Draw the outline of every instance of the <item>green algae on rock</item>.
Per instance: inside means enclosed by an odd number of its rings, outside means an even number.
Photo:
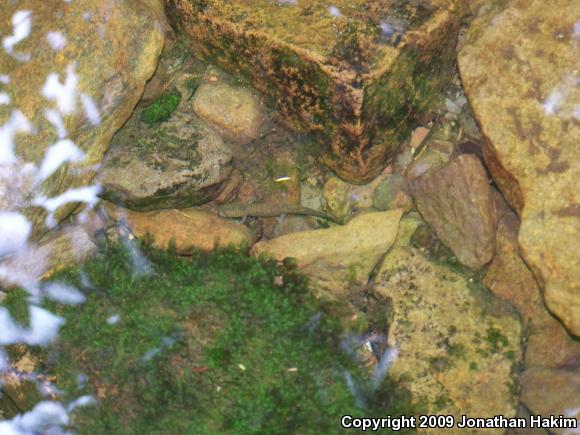
[[[468,278],[459,267],[428,259],[419,251],[397,242],[386,258],[376,278],[375,291],[392,300],[393,319],[389,329],[388,344],[400,350],[399,358],[393,363],[389,373],[413,393],[413,399],[426,404],[428,413],[449,414],[458,418],[462,415],[491,416],[500,414],[510,418],[516,415],[518,399],[517,391],[519,366],[522,359],[521,342],[521,326],[515,311],[481,286],[474,276]],[[487,433],[504,434],[504,429],[473,429],[474,434]],[[446,434],[463,433],[460,428],[446,429]],[[410,231],[411,227],[401,235],[407,238]],[[415,220],[415,228],[421,221]]]
[[[458,31],[460,14],[455,0],[435,0],[431,1],[337,0],[332,3],[336,9],[329,10],[325,2],[312,0],[293,5],[283,5],[269,0],[235,1],[213,0],[165,0],[170,18],[188,39],[195,54],[246,80],[262,93],[282,114],[290,125],[313,132],[322,148],[323,161],[342,178],[355,183],[366,182],[378,175],[393,155],[399,143],[410,130],[414,117],[424,111],[450,72],[454,53],[454,40]]]
[[[180,92],[174,90],[161,96],[147,107],[141,112],[141,120],[144,122],[149,124],[167,121],[178,106],[182,97]]]

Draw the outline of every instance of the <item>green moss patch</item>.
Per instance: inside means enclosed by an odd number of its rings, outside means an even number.
[[[179,104],[182,98],[181,93],[176,90],[174,90],[163,95],[144,109],[141,113],[141,120],[144,122],[149,124],[158,123],[168,120]]]
[[[72,429],[80,433],[200,434],[231,433],[333,433],[339,431],[341,415],[386,415],[413,414],[410,395],[387,379],[376,391],[368,390],[370,373],[356,365],[346,354],[339,350],[340,324],[324,311],[310,292],[303,277],[272,261],[254,258],[233,249],[195,254],[189,259],[143,246],[142,251],[151,264],[150,274],[138,274],[133,269],[133,258],[125,248],[106,244],[95,257],[80,268],[62,272],[56,279],[74,284],[87,294],[87,302],[79,306],[50,304],[50,308],[66,318],[56,349],[48,360],[48,371],[54,374],[67,401],[88,393],[99,398],[99,404],[76,410]],[[19,293],[15,292],[8,298],[7,305],[14,305]],[[356,389],[346,383],[351,376]]]

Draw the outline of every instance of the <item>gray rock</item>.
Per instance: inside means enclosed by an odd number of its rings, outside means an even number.
[[[219,136],[201,122],[192,114],[177,110],[168,121],[157,124],[145,124],[139,120],[139,111],[135,112],[131,119],[114,137],[102,171],[98,179],[104,189],[103,197],[131,209],[144,211],[165,208],[184,208],[202,204],[214,199],[219,193],[232,172],[232,152]]]

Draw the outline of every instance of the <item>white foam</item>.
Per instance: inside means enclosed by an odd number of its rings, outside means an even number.
[[[6,105],[10,104],[11,100],[9,95],[7,93],[1,92],[0,93],[0,105]]]
[[[45,346],[54,340],[58,334],[58,331],[65,322],[63,318],[52,313],[42,308],[35,306],[29,306],[30,320],[30,329],[25,334],[22,340],[31,345],[36,345]]]
[[[32,133],[33,129],[32,126],[20,110],[14,110],[9,119],[4,125],[0,126],[0,164],[14,164],[17,160],[14,154],[14,140],[17,133],[21,132]]]
[[[4,74],[0,74],[0,83],[5,84],[9,84],[10,82],[10,77],[8,75]]]
[[[0,257],[7,255],[13,254],[25,248],[32,229],[31,223],[27,220],[25,216],[16,212],[9,212],[0,212]]]
[[[3,38],[2,43],[4,50],[9,54],[14,54],[14,46],[29,36],[31,29],[31,19],[32,11],[23,10],[21,11],[17,11],[12,17],[13,35],[9,36]]]
[[[565,97],[560,90],[553,90],[550,94],[546,100],[544,101],[542,105],[547,115],[556,115],[559,111],[565,99]]]
[[[40,433],[53,435],[64,434],[61,427],[69,424],[69,417],[63,405],[57,402],[51,401],[44,401],[39,403],[30,411],[24,414],[16,416],[14,419],[0,424],[0,434],[32,435]]]
[[[107,324],[109,325],[113,325],[117,324],[120,321],[121,317],[121,316],[117,314],[113,314],[115,315],[111,315],[106,321]]]
[[[372,385],[373,389],[377,389],[386,375],[391,364],[398,359],[399,355],[399,350],[395,348],[388,348],[383,354],[377,366],[374,371],[372,381]]]
[[[61,84],[58,74],[54,73],[49,74],[45,83],[41,91],[41,95],[47,99],[55,101],[59,110],[64,116],[74,112],[76,105],[78,78],[75,72],[76,66],[72,64],[67,67],[65,82]]]
[[[70,202],[81,202],[93,205],[99,201],[97,196],[100,191],[100,186],[86,186],[84,187],[70,189],[57,197],[49,198],[42,196],[35,198],[32,202],[33,205],[38,205],[44,207],[48,212],[53,213],[61,206]]]
[[[63,164],[67,162],[80,162],[85,158],[85,154],[77,147],[75,143],[68,139],[63,139],[50,146],[46,151],[39,172],[38,176],[41,181],[45,180],[50,176]]]
[[[45,117],[53,126],[56,129],[58,138],[63,140],[67,136],[67,132],[61,115],[57,110],[50,109],[46,109],[44,113]]]
[[[91,97],[83,93],[80,97],[87,118],[93,126],[100,124],[100,117],[99,110]]]
[[[61,283],[56,282],[52,282],[44,286],[43,290],[44,290],[46,296],[53,300],[57,302],[73,305],[77,305],[85,302],[86,298],[80,291],[73,287],[69,285]]]
[[[63,49],[66,45],[66,39],[62,33],[57,31],[53,31],[46,34],[46,38],[53,51],[57,52]]]
[[[334,17],[338,17],[342,16],[342,14],[339,9],[335,6],[329,6],[328,8],[328,12]]]
[[[67,411],[70,412],[74,410],[75,408],[85,406],[92,405],[97,403],[96,399],[92,396],[88,395],[86,395],[77,399],[71,403],[67,406]]]

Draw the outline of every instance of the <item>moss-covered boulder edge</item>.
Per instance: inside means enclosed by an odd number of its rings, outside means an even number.
[[[249,83],[261,92],[292,126],[309,131],[317,137],[325,163],[341,177],[354,183],[364,183],[377,176],[393,156],[400,141],[407,136],[417,116],[425,112],[453,71],[454,42],[459,30],[461,11],[456,2],[445,0],[430,2],[395,2],[386,10],[376,1],[338,2],[343,15],[335,20],[328,14],[326,2],[313,2],[308,6],[281,7],[275,2],[225,2],[221,0],[165,0],[166,10],[177,31],[187,39],[193,53],[204,60],[215,64]],[[380,29],[390,20],[404,23],[405,31],[399,37],[386,40]]]
[[[194,252],[191,257],[179,257],[172,251],[159,251],[146,242],[138,250],[107,242],[101,245],[97,254],[81,266],[63,271],[52,279],[74,285],[85,293],[87,300],[83,305],[74,306],[45,302],[46,306],[66,319],[57,343],[44,354],[41,370],[53,376],[65,402],[88,393],[99,399],[98,405],[75,410],[71,428],[79,433],[328,433],[338,430],[342,415],[409,415],[421,412],[407,392],[387,377],[377,389],[371,389],[370,374],[339,349],[342,325],[309,291],[306,279],[289,268],[264,257],[257,259],[249,256],[246,248],[230,248],[209,252]],[[27,322],[23,292],[13,291],[4,303],[23,324]]]

